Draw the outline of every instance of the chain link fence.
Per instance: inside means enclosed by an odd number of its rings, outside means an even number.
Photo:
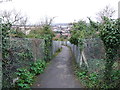
[[[56,54],[55,53],[58,49],[62,47],[62,41],[53,41],[53,45],[52,50],[53,51],[52,54]]]
[[[16,72],[18,68],[28,68],[30,65],[32,63],[39,59],[40,59],[44,60],[45,56],[45,40],[41,39],[37,39],[23,38],[10,38],[10,46],[9,50],[10,56],[8,57],[10,61],[9,62],[9,66],[7,70],[8,71],[4,71],[4,70],[3,68],[4,74],[2,78],[4,78],[4,81],[2,81],[4,87],[11,87],[11,85],[14,84],[14,81],[17,77],[15,73]],[[47,47],[49,51],[48,56],[52,56],[58,49],[62,47],[61,44],[61,42],[59,41],[52,41],[52,44],[48,47]],[[2,64],[1,62],[0,66]],[[1,75],[2,73],[2,72],[0,73]],[[9,83],[7,82],[10,81]],[[9,84],[10,82],[11,84]]]
[[[101,69],[105,68],[104,63],[105,65],[105,60],[104,62],[105,56],[105,52],[103,42],[98,38],[94,38],[92,39],[85,39],[84,42],[84,48],[81,50],[78,44],[78,46],[77,46],[73,44],[71,44],[68,40],[67,44],[70,48],[71,47],[72,52],[75,58],[76,63],[80,66],[80,69],[84,69],[83,70],[87,68],[88,71],[90,72],[101,71]]]

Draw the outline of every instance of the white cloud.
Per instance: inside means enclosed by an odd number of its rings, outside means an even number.
[[[93,18],[95,17],[97,12],[98,12],[102,9],[107,5],[109,5],[113,7],[113,8],[117,10],[118,6],[118,1],[120,0],[13,0],[12,2],[2,3],[0,5],[0,9],[10,9],[14,8],[28,15],[29,18],[31,23],[34,23],[39,21],[40,19],[41,18],[46,16],[51,17],[57,16],[55,20],[54,21],[55,23],[66,22],[74,22],[72,21],[80,19],[84,18],[84,19],[88,16]],[[116,18],[117,16],[117,11],[116,13]]]

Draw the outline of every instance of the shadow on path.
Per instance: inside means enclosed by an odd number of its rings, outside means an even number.
[[[72,70],[73,70],[72,67],[72,56],[71,52],[69,48],[65,46],[62,46],[62,50],[51,62],[45,70],[45,72],[37,77],[35,80],[36,81],[32,86],[32,88],[79,88],[81,87],[79,82],[75,77]]]

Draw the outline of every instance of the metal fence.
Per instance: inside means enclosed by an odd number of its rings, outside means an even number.
[[[53,41],[53,44],[52,49],[54,55],[55,53],[58,49],[62,47],[62,41]]]
[[[10,56],[8,57],[10,61],[9,63],[9,67],[7,68],[9,68],[6,72],[3,68],[4,72],[3,78],[7,81],[4,81],[3,82],[4,86],[5,86],[9,87],[10,85],[10,84],[6,82],[9,81],[11,82],[9,83],[14,83],[10,81],[14,80],[14,79],[18,77],[15,74],[15,73],[19,67],[20,68],[24,67],[28,68],[30,65],[32,63],[39,59],[43,60],[45,56],[45,40],[41,39],[37,39],[23,38],[11,38],[10,41],[10,51],[9,49]],[[49,56],[52,56],[57,50],[58,49],[62,47],[61,44],[61,42],[59,41],[52,41],[52,45],[48,47],[50,52],[49,51]],[[10,79],[12,80],[7,80],[9,79]],[[9,71],[9,75],[8,73]]]
[[[105,63],[103,59],[105,59],[105,52],[103,42],[98,38],[95,38],[91,39],[85,39],[84,42],[84,48],[81,52],[80,47],[70,43],[69,41],[65,42],[67,43],[67,46],[71,47],[71,50],[75,58],[76,63],[80,66],[81,70],[82,69],[88,68],[86,69],[90,72],[99,71],[103,68],[104,68],[104,63]]]
[[[45,54],[44,53],[44,45],[45,43],[43,39],[26,39],[28,38],[24,39],[26,38],[22,39],[18,38],[15,38],[11,39],[11,45],[10,43],[11,48],[11,52],[13,56],[12,58],[16,64],[17,68],[20,64],[20,68],[21,66],[23,67],[25,63],[25,66],[31,62],[35,61],[39,59],[44,59]],[[61,41],[52,41],[52,46],[50,46],[48,47],[52,49],[50,53],[48,54],[52,55],[55,54],[55,53],[58,49],[62,47],[61,44],[62,44]],[[25,56],[26,53],[29,53],[28,57],[30,57],[28,61],[27,58],[25,59],[24,57],[27,57],[27,55]],[[22,58],[22,56],[24,60],[20,59]]]

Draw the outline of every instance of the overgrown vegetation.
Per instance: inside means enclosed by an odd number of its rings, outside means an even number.
[[[62,48],[59,48],[53,56],[54,57],[58,55],[62,50]]]
[[[29,34],[25,37],[30,38],[43,38],[47,35],[51,35],[49,36],[54,37],[54,34],[52,30],[51,31],[51,26],[47,24],[46,24],[39,26],[40,27],[33,29],[35,30],[31,30]]]
[[[67,36],[67,35],[61,35],[61,34],[57,36],[56,34],[56,37],[53,37],[53,40],[55,40],[55,41],[68,41],[68,40],[70,37]],[[57,34],[57,33],[56,33]]]
[[[20,38],[25,38],[26,36],[22,31],[18,29],[19,30],[15,29],[12,29],[10,32],[10,37],[11,37],[15,38],[13,37]]]
[[[46,67],[46,66],[49,62],[44,61],[46,60],[38,60],[35,62],[30,64],[30,66],[28,67],[21,68],[17,69],[16,76],[17,74],[18,80],[16,81],[15,88],[18,89],[30,89],[31,86],[34,82],[35,75],[36,76],[44,72],[44,70]],[[53,57],[57,55],[59,54],[57,53],[60,53],[62,49],[63,48],[59,48],[56,52]]]
[[[16,67],[13,67],[14,63],[22,61],[22,62],[26,62],[27,61],[31,62],[33,63],[29,65],[25,63],[24,67],[17,69],[16,74],[19,79],[17,80],[16,84],[16,88],[30,88],[30,85],[32,85],[34,80],[35,75],[41,74],[44,70],[46,66],[46,62],[50,60],[52,57],[52,52],[51,54],[52,48],[51,49],[52,43],[52,38],[54,37],[54,33],[52,32],[50,24],[51,24],[51,19],[49,23],[46,19],[46,23],[40,26],[41,27],[31,31],[30,34],[26,35],[21,31],[19,30],[12,30],[11,27],[13,23],[11,22],[15,22],[17,18],[18,23],[21,17],[17,17],[20,16],[17,14],[13,17],[15,17],[15,21],[11,21],[8,19],[10,13],[6,13],[6,15],[2,15],[4,22],[5,23],[0,23],[0,30],[2,38],[2,66],[3,70],[2,71],[3,75],[2,82],[2,87],[5,88],[10,88],[14,86],[13,84],[12,69],[15,70],[21,65],[17,65]],[[120,61],[120,49],[120,19],[115,19],[115,20],[110,18],[111,16],[114,12],[114,10],[113,9],[112,13],[107,13],[109,17],[105,17],[101,16],[100,17],[102,20],[102,22],[93,22],[89,17],[89,23],[84,22],[86,21],[81,20],[77,23],[73,23],[73,29],[72,27],[70,42],[75,45],[79,47],[81,55],[81,59],[79,60],[82,60],[84,56],[84,52],[85,40],[86,39],[100,38],[103,42],[105,50],[105,54],[106,58],[104,59],[105,63],[104,67],[101,67],[100,70],[96,70],[95,72],[90,72],[88,71],[88,67],[86,67],[85,66],[80,64],[80,67],[85,67],[85,68],[80,70],[76,67],[76,74],[81,80],[86,87],[91,88],[102,88],[106,89],[111,88],[120,88]],[[16,47],[10,47],[11,42],[10,39],[15,37],[22,38],[24,38],[22,37],[44,39],[44,60],[40,60],[33,62],[32,62],[33,56],[31,50],[25,47],[20,46]],[[104,12],[99,14],[100,15],[104,14],[104,16],[107,9],[109,12],[109,10],[108,6]],[[67,38],[65,37],[61,37],[60,39],[61,41]],[[62,50],[60,49],[59,48],[56,54],[57,54]],[[16,56],[20,58],[20,59],[13,58]],[[26,23],[27,17],[26,19],[22,21]],[[101,64],[93,62],[97,65]],[[5,21],[5,16],[7,16]],[[98,61],[102,61],[101,59]],[[12,52],[15,51],[15,53]],[[19,60],[17,61],[14,60]],[[103,73],[100,72],[105,72]]]
[[[43,73],[44,70],[46,66],[46,62],[43,60],[37,60],[37,61],[31,64],[29,69],[25,68],[21,68],[17,69],[17,72],[16,73],[18,78],[19,78],[16,82],[16,88],[21,89],[19,88],[25,89],[23,88],[28,88],[26,89],[31,88],[29,87],[33,84],[35,76],[39,74]]]
[[[117,61],[118,51],[119,46],[120,48],[120,30],[118,28],[118,22],[117,20],[113,20],[106,17],[104,18],[104,22],[103,26],[100,31],[100,36],[104,44],[106,52],[106,58],[105,71],[105,75],[104,73],[105,77],[104,76],[105,80],[105,81],[107,85],[109,85],[113,82],[111,77],[112,71],[112,67],[115,61]]]
[[[79,77],[86,87],[91,88],[105,88],[103,89],[110,88],[119,88],[120,80],[119,82],[120,78],[119,75],[120,75],[119,65],[115,68],[112,67],[116,64],[114,63],[118,63],[120,57],[118,52],[120,47],[120,29],[118,28],[119,24],[118,25],[119,19],[114,20],[106,17],[104,17],[104,21],[101,23],[96,23],[94,22],[89,18],[90,23],[86,23],[83,21],[79,21],[78,23],[74,23],[73,26],[73,32],[72,30],[71,35],[70,42],[75,45],[76,45],[80,48],[81,54],[82,55],[84,55],[84,51],[85,39],[100,38],[103,42],[105,50],[105,56],[106,58],[104,59],[105,63],[105,68],[103,68],[99,71],[89,73],[87,68],[84,69],[86,70],[80,70],[76,71],[76,75]],[[79,66],[84,67],[86,66],[81,66],[81,65]],[[102,72],[100,71],[104,72],[105,73],[100,73]]]
[[[11,80],[10,77],[8,75],[10,74],[9,70],[10,66],[10,63],[12,63],[12,60],[10,60],[10,52],[9,54],[10,50],[9,47],[10,49],[10,39],[9,35],[11,24],[9,23],[7,24],[1,24],[2,39],[2,68],[4,68],[3,72],[2,70],[3,76],[2,74],[3,78],[2,76],[3,83],[2,81],[2,85],[4,88],[6,84],[9,85],[5,87],[8,87],[6,88],[11,87],[11,82],[10,84]],[[10,78],[5,78],[8,77]]]
[[[11,29],[12,24],[8,23],[7,24],[3,23],[5,24],[1,24],[1,29],[0,29],[2,33],[1,32],[2,38],[2,64],[3,72],[2,88],[12,88],[14,87],[14,83],[16,83],[16,89],[17,88],[30,88],[30,86],[33,82],[34,76],[42,73],[43,72],[46,65],[46,62],[51,60],[52,56],[52,39],[54,35],[54,33],[52,32],[50,24],[47,23],[42,25],[40,29],[39,30],[31,31],[31,33],[27,36],[20,31],[15,30]],[[41,44],[40,46],[43,50],[44,56],[43,55],[43,60],[34,61],[34,57],[32,49],[31,49],[26,45],[31,45],[31,41],[28,42],[29,39],[24,39],[25,37],[30,38],[36,38],[43,39],[42,47]],[[18,78],[17,82],[16,82],[15,77]],[[37,54],[37,52],[34,53]],[[15,73],[15,71],[16,72],[16,76]],[[14,42],[14,46],[13,44]]]
[[[48,22],[42,25],[41,26],[41,27],[37,29],[30,32],[31,33],[27,35],[27,38],[37,38],[44,39],[45,43],[44,49],[44,53],[45,55],[44,60],[49,61],[52,57],[52,52],[51,54],[52,48],[51,49],[52,43],[52,39],[54,36],[54,34],[52,30],[51,29],[51,25],[50,27],[51,22],[50,24],[47,20],[46,22]]]
[[[80,69],[78,65],[75,66],[75,73],[76,75],[79,79],[82,84],[85,88],[92,88],[96,89],[94,88],[100,89],[100,88],[104,89],[113,88],[119,88],[120,81],[119,83],[120,70],[115,69],[119,66],[115,66],[116,64],[115,62],[114,65],[116,68],[112,71],[111,75],[112,83],[108,85],[104,82],[104,74],[100,72],[102,71],[103,73],[104,68],[100,67],[101,68],[98,68],[102,70],[98,72],[91,72],[89,73],[87,69]],[[94,61],[93,63],[95,64]]]
[[[36,75],[37,75],[43,72],[44,68],[45,70],[46,62],[43,60],[37,60],[36,62],[30,65],[31,67],[30,68],[30,72]]]
[[[78,42],[81,42],[81,44],[83,39],[84,39],[97,37],[99,35],[96,34],[97,30],[97,28],[94,22],[93,21],[92,22],[90,18],[89,21],[90,19],[90,23],[86,23],[86,22],[82,20],[78,21],[78,23],[73,23],[73,25],[71,33],[71,37],[69,41],[73,44],[78,46]]]

